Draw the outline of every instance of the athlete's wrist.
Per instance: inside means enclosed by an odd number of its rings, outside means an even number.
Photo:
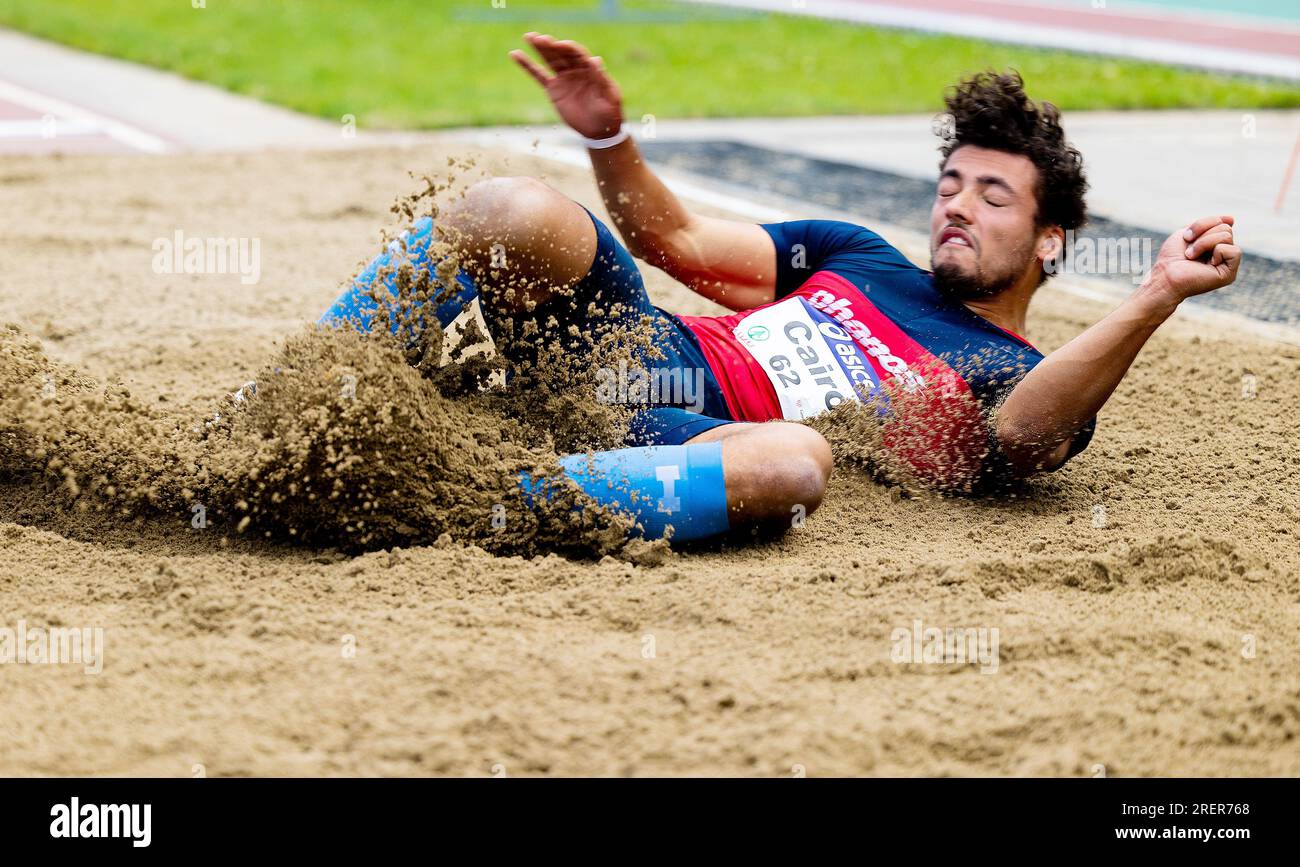
[[[590,137],[579,133],[587,150],[606,150],[617,146],[630,139],[630,131],[626,125],[620,122],[615,132],[609,135],[600,137]]]
[[[1183,299],[1173,286],[1163,266],[1157,261],[1130,300],[1146,315],[1157,324],[1169,318],[1175,311]]]

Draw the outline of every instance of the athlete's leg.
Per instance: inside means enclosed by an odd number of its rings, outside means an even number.
[[[670,443],[565,457],[561,462],[567,475],[595,500],[634,515],[648,537],[658,538],[671,524],[675,540],[690,540],[715,535],[734,527],[758,524],[791,526],[794,520],[812,513],[822,501],[831,470],[831,449],[822,436],[804,425],[782,422],[755,424],[729,422],[667,407],[644,411],[638,421],[640,432]],[[533,480],[524,478],[525,489],[536,490]]]
[[[728,503],[720,443],[701,443],[693,445],[646,446],[566,456],[559,461],[566,475],[597,502],[632,516],[640,526],[640,533],[648,538],[662,538],[671,526],[674,540],[694,540],[723,533],[732,526]],[[521,481],[526,491],[536,492],[538,487],[529,476],[524,476]]]
[[[374,317],[379,310],[378,282],[393,296],[389,311],[397,313],[399,270],[406,264],[410,264],[410,279],[414,282],[432,282],[438,265],[433,250],[436,232],[431,218],[425,217],[417,221],[382,253],[370,261],[319,320],[322,325],[339,325],[348,321],[362,331],[369,331]],[[477,288],[464,273],[455,276],[456,284],[451,287],[427,287],[439,295],[434,314],[441,326],[446,327],[477,297]],[[389,325],[395,334],[404,323],[402,315],[391,315]]]
[[[526,177],[490,178],[475,184],[440,217],[439,228],[456,249],[462,266],[479,286],[485,301],[493,310],[506,313],[529,312],[579,282],[591,270],[597,251],[597,233],[587,209],[538,180]]]
[[[582,206],[532,178],[495,178],[476,183],[435,222],[429,217],[422,218],[369,264],[321,318],[321,324],[338,324],[347,321],[367,331],[378,306],[371,290],[379,279],[396,300],[399,267],[410,262],[413,280],[431,279],[439,264],[434,251],[442,242],[450,245],[461,268],[451,292],[444,293],[434,314],[445,328],[477,296],[489,303],[489,313],[506,314],[530,310],[580,281],[591,270],[597,251],[597,235],[593,219]],[[401,317],[393,316],[395,331]]]
[[[721,443],[721,457],[725,475],[726,497],[733,524],[790,522],[796,516],[811,514],[822,502],[832,468],[832,454],[829,444],[818,432],[802,424],[788,422],[732,423],[711,428],[687,440],[688,447],[709,443]]]

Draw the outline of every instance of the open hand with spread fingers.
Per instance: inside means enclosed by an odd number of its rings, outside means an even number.
[[[522,50],[511,50],[510,57],[543,87],[562,120],[581,135],[593,139],[607,138],[616,134],[622,126],[623,118],[620,88],[605,69],[602,58],[592,55],[584,46],[571,40],[557,40],[549,35],[530,32],[525,35],[525,40],[540,56],[545,66],[540,65]]]

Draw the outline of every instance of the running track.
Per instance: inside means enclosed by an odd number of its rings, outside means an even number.
[[[74,154],[101,153],[163,153],[173,149],[164,139],[85,108],[0,79],[0,153],[49,153],[56,152]]]
[[[1028,0],[827,0],[691,0],[697,2],[833,18],[892,27],[960,34],[979,38],[1141,58],[1166,63],[1300,80],[1300,22],[1228,14],[1247,4],[1223,3],[1219,13],[1170,7],[1164,9],[1112,3],[1094,9],[1091,0],[1060,0],[1054,3]]]

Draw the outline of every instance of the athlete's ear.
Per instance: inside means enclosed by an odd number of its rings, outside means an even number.
[[[1064,248],[1065,232],[1058,226],[1050,226],[1040,231],[1036,252],[1036,257],[1041,262],[1046,262],[1055,259],[1059,260]]]

